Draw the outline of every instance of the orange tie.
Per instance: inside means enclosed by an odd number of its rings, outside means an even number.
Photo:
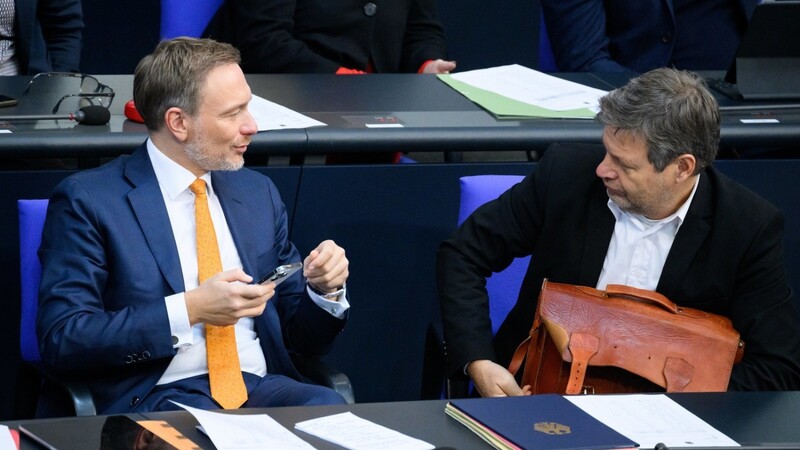
[[[234,326],[217,326],[206,324],[207,356],[210,386],[212,397],[225,409],[239,408],[247,399],[247,393],[242,374],[237,350]],[[208,206],[205,181],[198,178],[189,187],[195,195],[195,206],[198,264],[198,275],[200,283],[223,270],[217,240]]]

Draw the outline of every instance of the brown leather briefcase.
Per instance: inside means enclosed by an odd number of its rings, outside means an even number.
[[[744,350],[744,344],[728,318],[695,309],[679,307],[659,293],[620,285],[608,285],[606,292],[588,287],[548,282],[544,280],[530,336],[518,347],[508,369],[515,375],[524,362],[522,385],[530,385],[534,393],[576,394],[580,393],[681,392],[723,391],[727,389],[733,364],[740,361]]]

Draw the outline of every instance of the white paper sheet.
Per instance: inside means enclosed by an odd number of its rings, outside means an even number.
[[[589,395],[565,396],[565,398],[608,426],[632,440],[637,441],[642,449],[653,449],[657,443],[664,443],[668,448],[677,447],[736,447],[740,445],[664,395],[633,394],[635,395]]]
[[[258,126],[258,131],[264,131],[284,129],[298,129],[319,126],[326,126],[326,124],[301,114],[295,111],[261,97],[253,95],[248,107]]]
[[[261,450],[265,449],[290,450],[310,450],[315,448],[265,414],[249,415],[239,415],[211,412],[173,402],[190,412],[197,420],[218,450]]]
[[[359,417],[349,412],[337,414],[297,423],[294,428],[352,450],[427,450],[435,448],[431,444],[411,437]]]
[[[8,427],[4,425],[0,425],[0,450],[17,450],[17,447],[11,435]]]
[[[506,97],[551,110],[560,111],[586,108],[598,112],[598,99],[607,93],[605,91],[593,88],[549,75],[517,64],[509,65],[451,74],[451,78],[468,84]]]

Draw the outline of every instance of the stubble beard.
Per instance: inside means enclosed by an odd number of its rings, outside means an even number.
[[[215,154],[202,150],[212,148],[211,144],[205,135],[204,130],[199,127],[196,138],[193,141],[186,144],[185,151],[187,157],[205,171],[235,171],[241,169],[244,164],[244,158],[235,153],[238,158],[227,158],[225,153],[219,153]]]

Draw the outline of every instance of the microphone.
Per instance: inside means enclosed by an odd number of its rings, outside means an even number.
[[[99,105],[90,105],[82,108],[78,111],[69,114],[35,115],[0,115],[0,121],[25,121],[48,120],[59,120],[64,119],[69,120],[73,120],[81,124],[90,125],[106,125],[110,120],[110,113],[108,109]]]

